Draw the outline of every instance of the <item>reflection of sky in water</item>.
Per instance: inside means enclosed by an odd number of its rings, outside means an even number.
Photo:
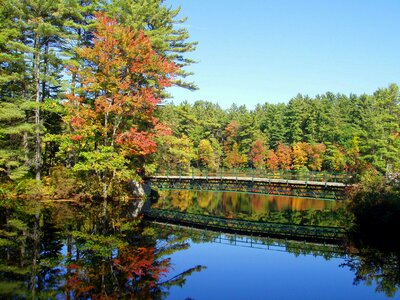
[[[203,265],[207,268],[190,276],[183,287],[171,287],[169,299],[186,299],[190,297],[197,300],[202,299],[353,299],[387,299],[383,293],[376,294],[374,285],[368,287],[363,284],[353,286],[354,273],[347,268],[338,267],[346,260],[339,258],[333,258],[327,261],[322,256],[302,255],[297,257],[293,254],[284,252],[249,248],[213,243],[203,243],[197,244],[191,243],[191,247],[187,250],[176,252],[171,257],[174,264],[174,271],[169,275],[173,276],[195,265]]]

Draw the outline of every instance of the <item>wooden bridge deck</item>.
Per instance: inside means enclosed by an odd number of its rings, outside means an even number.
[[[233,182],[231,181],[244,182],[254,182],[271,184],[272,183],[278,184],[301,185],[307,185],[325,187],[346,188],[348,184],[337,182],[312,181],[284,179],[266,178],[243,177],[229,176],[186,176],[171,175],[167,176],[150,176],[146,179],[155,180],[186,180],[219,181],[226,181]]]
[[[309,198],[315,198],[331,200],[341,200],[346,198],[346,191],[351,185],[341,182],[311,180],[272,178],[266,178],[251,176],[221,176],[196,175],[192,174],[191,176],[185,175],[162,175],[150,176],[145,178],[148,182],[162,190],[185,190],[224,191],[243,192],[247,193],[271,195],[291,196]]]

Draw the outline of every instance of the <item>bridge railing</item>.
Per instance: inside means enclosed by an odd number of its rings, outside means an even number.
[[[216,170],[212,170],[205,168],[193,168],[187,169],[165,170],[158,170],[155,175],[162,176],[190,176],[194,178],[198,176],[205,177],[214,177],[225,178],[229,177],[240,178],[258,178],[273,179],[298,180],[308,182],[312,181],[323,182],[334,182],[348,184],[352,178],[352,173],[340,172],[317,171],[301,170],[273,170],[249,168],[221,168]]]

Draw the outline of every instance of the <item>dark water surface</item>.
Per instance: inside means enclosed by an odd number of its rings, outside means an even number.
[[[304,240],[281,239],[269,237],[247,236],[152,222],[139,218],[132,218],[131,213],[134,209],[129,203],[114,205],[105,218],[95,203],[72,204],[68,203],[43,203],[31,201],[0,200],[0,299],[13,299],[230,299],[399,299],[400,267],[398,249],[389,249],[359,241],[352,237],[327,243]],[[346,210],[346,204],[330,201],[240,194],[239,193],[161,192],[157,201],[153,201],[152,207],[190,213],[246,220],[313,226],[350,227],[355,220]]]

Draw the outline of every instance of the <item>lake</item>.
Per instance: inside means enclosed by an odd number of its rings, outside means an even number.
[[[93,203],[47,203],[17,200],[2,200],[0,215],[0,297],[18,299],[111,299],[122,298],[145,299],[382,299],[400,298],[399,287],[400,279],[398,250],[358,240],[353,236],[327,240],[301,237],[291,238],[266,234],[254,235],[242,235],[222,230],[211,230],[202,226],[190,228],[181,224],[167,224],[161,220],[156,222],[131,216],[132,207],[130,203],[116,203],[107,217],[101,216],[101,208],[96,208]],[[156,209],[247,222],[266,222],[283,226],[296,226],[322,228],[350,228],[354,219],[347,210],[345,202],[220,192],[160,191],[157,199],[153,199],[151,207]]]

